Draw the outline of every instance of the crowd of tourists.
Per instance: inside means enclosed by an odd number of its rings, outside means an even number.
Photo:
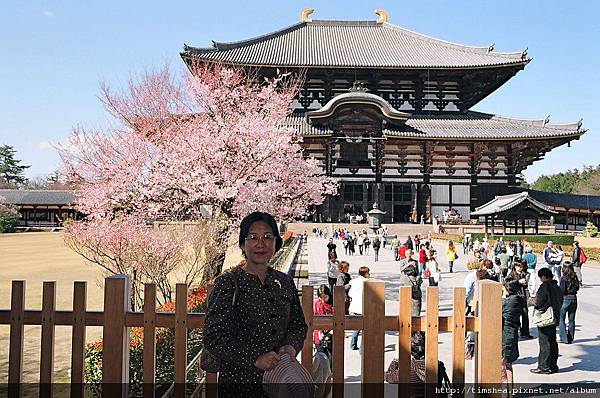
[[[581,267],[587,260],[584,252],[575,240],[573,250],[570,256],[558,245],[549,240],[541,255],[543,261],[539,261],[531,246],[526,240],[506,243],[500,237],[491,248],[487,241],[481,242],[476,241],[465,245],[465,252],[473,251],[473,256],[467,263],[468,273],[465,280],[467,315],[477,315],[476,290],[476,280],[489,279],[503,283],[503,303],[502,316],[503,320],[502,371],[504,381],[512,385],[513,381],[512,363],[519,358],[518,340],[535,338],[530,334],[530,319],[537,330],[537,336],[539,344],[538,366],[530,371],[537,374],[553,374],[559,372],[557,361],[559,356],[558,343],[571,344],[575,341],[575,316],[577,309],[577,294],[582,284]],[[474,335],[472,332],[467,338],[466,346],[467,358],[472,357],[474,346]]]
[[[297,355],[303,346],[308,329],[293,278],[270,267],[268,263],[283,243],[275,221],[268,213],[255,212],[246,217],[240,225],[239,244],[245,259],[239,265],[217,277],[209,298],[204,327],[204,346],[201,356],[201,367],[208,372],[219,372],[219,395],[224,397],[245,396],[267,397],[287,395],[301,396],[327,396],[331,380],[333,333],[328,330],[315,330],[313,336],[313,370],[312,374],[298,362]],[[576,242],[569,257],[559,245],[548,242],[539,265],[537,257],[528,241],[504,242],[501,238],[491,246],[486,240],[463,243],[463,254],[472,256],[467,262],[468,272],[465,279],[467,315],[478,315],[477,280],[490,279],[503,283],[502,373],[505,383],[513,383],[512,365],[519,357],[519,337],[531,340],[530,321],[536,327],[539,344],[538,366],[531,372],[541,374],[552,374],[558,372],[557,326],[559,330],[558,342],[569,344],[575,342],[575,322],[578,289],[582,286],[581,267],[586,261],[585,253]],[[373,256],[373,264],[378,258],[378,251],[388,245],[398,266],[400,285],[412,287],[412,316],[420,316],[422,307],[422,285],[425,280],[432,286],[437,286],[441,279],[441,266],[430,236],[415,235],[402,240],[383,229],[370,236],[367,232],[337,229],[329,239],[326,232],[312,231],[313,235],[327,239],[327,283],[318,286],[313,312],[317,315],[332,315],[334,310],[334,288],[343,285],[344,312],[348,315],[362,315],[364,285],[371,277],[370,261],[365,262],[352,273],[349,261],[338,261],[339,244],[349,258],[354,255]],[[424,381],[425,370],[424,359],[425,335],[419,332],[412,335],[410,381],[418,384]],[[459,257],[456,245],[450,241],[444,251],[448,272],[453,272],[454,263]],[[397,358],[388,367],[385,378],[389,383],[399,382]],[[350,337],[350,349],[360,351],[359,339],[360,331],[354,331]],[[466,357],[472,357],[474,346],[473,334],[466,337]],[[305,391],[291,393],[286,390],[291,385]],[[440,363],[438,369],[440,375],[445,376],[444,364]]]

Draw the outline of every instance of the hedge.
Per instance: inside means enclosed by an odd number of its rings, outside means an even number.
[[[488,240],[495,240],[502,237],[505,242],[512,241],[527,239],[528,243],[542,243],[547,244],[548,241],[552,241],[557,244],[564,245],[572,245],[574,241],[574,236],[566,234],[542,235],[503,235],[495,234],[494,237],[496,239],[490,239],[491,234],[488,234]],[[477,239],[481,240],[485,237],[485,233],[472,233],[471,235],[473,240]]]

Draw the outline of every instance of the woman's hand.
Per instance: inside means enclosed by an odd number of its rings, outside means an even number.
[[[263,371],[267,371],[273,369],[278,363],[280,358],[278,354],[272,351],[259,356],[255,362],[255,366]]]
[[[290,354],[289,355],[292,360],[297,362],[296,355],[297,355],[296,351],[294,347],[290,345],[286,345],[279,348],[278,353],[280,355],[286,354]]]

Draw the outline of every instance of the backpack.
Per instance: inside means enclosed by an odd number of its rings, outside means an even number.
[[[584,264],[587,260],[587,256],[585,254],[584,250],[581,248],[579,248],[580,252],[579,257],[579,262],[580,264]]]
[[[422,298],[422,293],[420,285],[417,283],[413,283],[411,280],[412,290],[412,296],[411,294],[412,299],[417,299],[417,300]]]
[[[376,238],[373,241],[373,248],[375,249],[379,249],[381,245],[380,239]]]

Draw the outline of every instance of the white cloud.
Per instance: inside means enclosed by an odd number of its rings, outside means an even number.
[[[41,150],[45,150],[54,149],[54,148],[53,144],[47,141],[42,141],[37,144],[37,148]]]
[[[56,15],[55,14],[53,11],[47,10],[49,11],[44,11],[43,14],[45,17],[52,18]]]

